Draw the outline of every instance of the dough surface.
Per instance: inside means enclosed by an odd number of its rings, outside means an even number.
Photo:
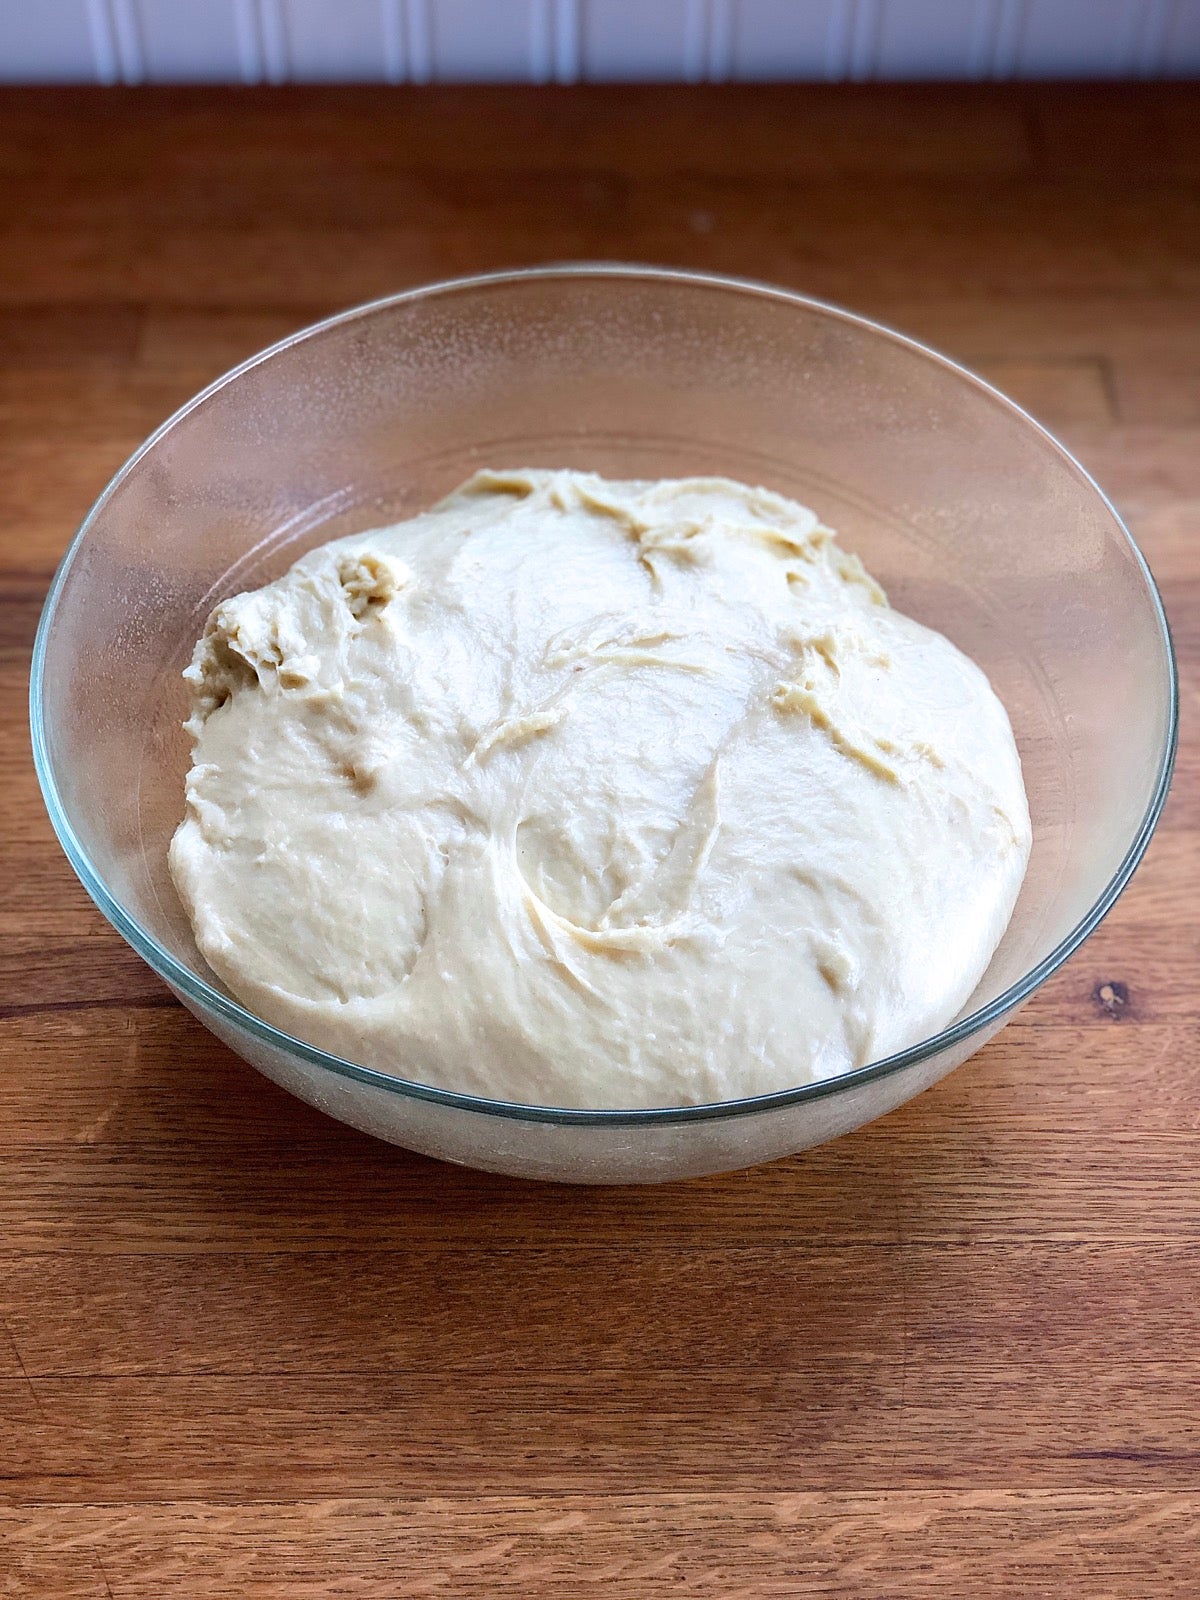
[[[771,492],[720,479],[622,483],[565,471],[481,472],[423,516],[314,549],[277,581],[217,606],[189,669],[194,757],[169,865],[204,958],[235,995],[274,1025],[351,1060],[459,1092],[543,1105],[628,1108],[723,1101],[824,1079],[916,1043],[952,1020],[974,990],[1010,917],[1031,848],[1019,759],[1005,712],[980,670],[942,636],[899,614],[812,512]]]

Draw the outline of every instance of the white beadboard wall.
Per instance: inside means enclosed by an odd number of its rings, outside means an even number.
[[[1200,0],[0,0],[0,81],[127,82],[495,81],[997,79],[1051,77],[1191,77],[1200,75]]]

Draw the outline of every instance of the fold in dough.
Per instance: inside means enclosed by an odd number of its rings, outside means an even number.
[[[830,1077],[917,1042],[951,1021],[974,990],[1009,919],[1028,859],[1030,826],[1018,757],[1006,715],[981,671],[944,638],[892,610],[877,585],[808,510],[773,493],[720,479],[620,483],[565,471],[481,472],[425,515],[315,549],[272,585],[225,601],[212,615],[189,670],[195,755],[169,865],[206,961],[237,997],[273,1024],[348,1059],[460,1092],[542,1105],[631,1108],[722,1101]]]

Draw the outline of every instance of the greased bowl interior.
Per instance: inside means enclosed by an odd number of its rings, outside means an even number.
[[[73,866],[104,913],[204,1024],[273,1080],[349,1123],[416,1150],[489,1169],[570,1181],[652,1181],[738,1167],[796,1151],[846,1131],[911,1097],[974,1051],[1097,924],[1138,862],[1165,798],[1175,743],[1176,681],[1167,627],[1149,571],[1112,507],[1080,466],[1035,422],[984,383],[914,342],[840,310],[761,285],[667,271],[596,265],[501,274],[418,289],[334,318],[275,347],[218,381],[163,426],[113,479],[70,546],[48,598],[35,651],[31,701],[35,758],[51,818]],[[972,1000],[949,1029],[901,1054],[835,1080],[746,1101],[657,1111],[573,1111],[476,1100],[358,1067],[282,1034],[237,1004],[201,960],[166,870],[167,845],[180,816],[188,751],[182,671],[210,608],[224,596],[271,579],[316,542],[413,515],[483,465],[569,467],[628,477],[722,474],[771,487],[813,506],[883,583],[895,605],[947,635],[985,668],[1008,710],[1021,752],[1035,835],[1029,870],[1010,927]]]

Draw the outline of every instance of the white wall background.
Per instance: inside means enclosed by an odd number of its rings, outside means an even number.
[[[1200,76],[1200,0],[0,0],[0,81],[178,82],[403,81],[822,80]]]

